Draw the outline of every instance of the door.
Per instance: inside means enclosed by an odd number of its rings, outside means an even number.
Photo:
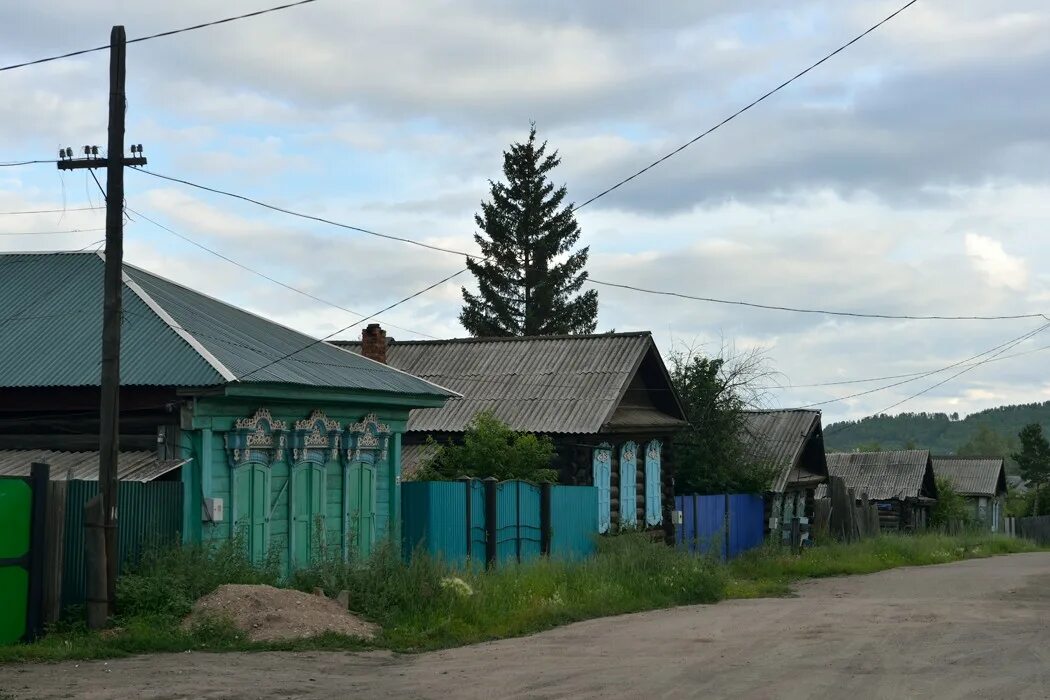
[[[352,556],[357,556],[363,559],[371,555],[375,541],[376,470],[373,465],[363,462],[355,462],[347,466],[347,495],[349,532],[344,535],[348,537],[352,550]]]
[[[266,557],[268,546],[269,502],[269,469],[261,465],[251,463],[237,468],[234,473],[235,486],[234,491],[236,499],[233,516],[234,534],[242,539],[252,562],[261,563]]]
[[[311,464],[293,469],[292,495],[293,501],[292,534],[292,561],[296,569],[308,566],[311,560],[323,551],[325,546],[325,519],[324,515],[325,501],[325,476],[324,466]]]

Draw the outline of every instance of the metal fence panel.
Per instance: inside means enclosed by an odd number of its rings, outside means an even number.
[[[178,541],[182,526],[184,492],[182,483],[173,481],[153,482],[133,482],[121,481],[118,488],[119,565],[121,569],[134,562],[148,546],[162,546]],[[63,573],[62,595],[63,607],[84,602],[86,594],[86,576],[84,560],[84,504],[98,494],[98,481],[73,480],[68,482],[65,535],[65,563]]]
[[[565,486],[557,485],[551,487],[551,556],[568,559],[580,559],[594,554],[599,528],[598,489],[592,486]]]
[[[1021,537],[1031,539],[1042,545],[1050,545],[1050,516],[1038,516],[1034,517],[1021,517],[1016,519],[1016,527],[1017,535]]]
[[[756,494],[730,494],[729,498],[729,529],[728,556],[732,558],[748,550],[760,546],[764,540],[764,509],[763,496]]]

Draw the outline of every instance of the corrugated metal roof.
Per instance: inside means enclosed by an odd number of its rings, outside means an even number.
[[[808,476],[822,477],[827,475],[827,468],[823,458],[823,443],[820,411],[800,409],[745,411],[745,420],[741,438],[747,457],[753,461],[776,466],[780,470],[771,490],[781,494],[789,483]],[[818,443],[813,451],[813,464],[801,464],[802,456],[811,440]]]
[[[900,500],[925,496],[936,498],[930,454],[928,450],[900,450],[896,451],[839,453],[827,453],[827,463],[829,475],[843,478],[847,488],[853,488],[858,498],[866,493],[871,500]],[[819,490],[818,497],[823,497],[825,491]]]
[[[429,459],[436,453],[437,447],[432,444],[422,443],[420,444],[407,444],[402,447],[402,457],[401,470],[402,478],[408,480],[412,479],[417,470]]]
[[[993,497],[1006,491],[1006,482],[1003,458],[963,457],[933,457],[932,464],[935,476],[947,478],[952,484],[955,491],[961,495]]]
[[[125,319],[122,328],[121,377],[123,385],[210,386],[232,382],[285,384],[378,391],[412,395],[451,396],[452,392],[390,367],[350,353],[127,264],[124,268]],[[103,261],[96,253],[0,254],[0,306],[6,309],[0,323],[0,386],[93,386],[99,383]]]
[[[463,432],[478,412],[490,411],[517,431],[586,434],[601,432],[612,419],[632,379],[647,356],[658,363],[666,385],[658,389],[671,390],[663,363],[649,332],[592,335],[457,339],[434,341],[388,341],[387,358],[388,364],[463,394],[462,398],[449,400],[442,408],[413,409],[407,430],[422,432]],[[679,404],[671,392],[674,414],[651,407],[631,406],[631,413],[646,427],[672,427],[684,425]],[[339,346],[359,352],[361,343],[340,341]]]
[[[99,471],[99,451],[68,452],[37,449],[9,449],[0,451],[0,476],[29,476],[31,464],[35,462],[47,463],[50,467],[50,479],[58,481],[70,479],[97,480]],[[154,451],[121,451],[118,457],[118,480],[150,482],[184,464],[189,460],[160,460]]]

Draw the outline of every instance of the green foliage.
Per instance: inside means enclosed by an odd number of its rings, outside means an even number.
[[[169,547],[147,550],[136,566],[118,580],[117,594],[121,616],[130,617],[163,617],[178,619],[188,614],[196,600],[226,583],[278,585],[278,563],[275,551],[262,566],[254,564],[248,559],[244,543],[236,539],[220,543]]]
[[[547,143],[537,144],[534,124],[526,143],[514,143],[504,154],[503,168],[506,182],[490,182],[490,201],[482,202],[482,211],[474,218],[482,233],[476,233],[475,238],[485,260],[468,259],[466,263],[478,282],[478,294],[462,289],[464,305],[459,318],[464,328],[474,336],[506,336],[592,333],[596,325],[598,295],[596,290],[580,291],[587,277],[588,246],[572,251],[581,234],[570,204],[564,204],[566,187],[555,188],[548,175],[560,162],[557,153],[546,154]]]
[[[938,455],[987,456],[999,456],[1007,458],[1007,472],[1016,473],[1017,468],[1009,456],[1019,448],[1015,436],[1025,425],[1037,423],[1050,431],[1050,401],[1040,403],[1004,406],[977,412],[959,420],[958,414],[930,413],[904,413],[893,416],[885,415],[872,416],[856,421],[839,422],[826,426],[824,432],[825,442],[829,451],[853,451],[865,443],[878,443],[885,450],[905,449],[909,442]]]
[[[722,357],[710,358],[687,352],[676,352],[671,355],[671,379],[690,426],[674,437],[676,470],[675,483],[678,494],[767,491],[776,475],[775,468],[748,459],[741,439],[745,426],[745,402],[742,393],[754,370],[742,365],[729,363]]]
[[[465,476],[480,478],[494,477],[499,480],[522,479],[538,483],[557,482],[557,472],[550,468],[555,452],[552,441],[544,436],[516,432],[489,412],[481,412],[475,416],[464,435],[462,443],[438,444],[430,440],[435,454],[412,476],[416,480],[452,480]]]
[[[957,493],[951,481],[944,477],[936,477],[937,500],[931,512],[930,523],[932,527],[946,530],[969,525],[973,515],[971,506],[966,498]]]
[[[1050,442],[1044,437],[1042,427],[1038,424],[1031,424],[1024,427],[1019,434],[1020,450],[1012,455],[1018,466],[1020,474],[1028,483],[1033,494],[1032,501],[1032,515],[1041,513],[1041,490],[1050,480]]]

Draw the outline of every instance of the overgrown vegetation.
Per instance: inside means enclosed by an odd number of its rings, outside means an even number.
[[[776,469],[749,458],[742,438],[745,430],[745,410],[757,402],[757,383],[769,375],[764,359],[759,351],[735,355],[723,348],[716,357],[708,357],[688,349],[674,351],[670,357],[670,371],[672,383],[684,409],[689,426],[676,435],[674,441],[677,468],[675,477],[676,491],[681,494],[738,492],[743,493],[759,493],[767,491],[776,475]]]
[[[964,528],[971,524],[973,514],[972,509],[966,498],[957,493],[950,479],[943,477],[936,477],[937,500],[931,511],[930,526],[942,530],[954,528]]]
[[[577,620],[693,603],[710,603],[723,599],[787,594],[791,582],[804,578],[867,573],[898,566],[940,563],[961,559],[1032,550],[1034,546],[1022,540],[978,534],[961,535],[883,536],[848,545],[832,544],[807,549],[800,557],[772,545],[749,553],[726,565],[654,544],[645,533],[601,538],[597,555],[579,562],[541,560],[491,571],[453,569],[439,561],[420,555],[405,565],[391,545],[382,546],[368,561],[346,564],[335,559],[324,560],[279,584],[309,590],[320,586],[330,594],[342,589],[350,590],[350,609],[380,624],[384,631],[375,644],[401,651],[432,649],[530,633]],[[210,551],[194,547],[155,553],[120,582],[122,615],[113,628],[102,633],[87,632],[79,622],[59,628],[34,645],[0,647],[0,661],[114,657],[136,653],[185,651],[359,649],[367,647],[360,640],[334,635],[282,643],[251,643],[223,620],[208,620],[193,630],[182,630],[178,624],[187,601],[224,583],[274,582],[270,569],[250,565],[235,546],[226,546]],[[171,601],[158,593],[168,588]]]
[[[1028,483],[1032,493],[1031,503],[1032,509],[1030,514],[1035,515],[1041,512],[1041,496],[1043,487],[1050,482],[1050,442],[1044,437],[1042,428],[1037,422],[1024,427],[1019,434],[1020,449],[1012,455],[1018,466],[1020,474]]]
[[[529,433],[516,432],[489,412],[480,412],[473,419],[464,434],[462,443],[439,444],[429,439],[433,454],[413,476],[413,480],[453,480],[465,476],[480,478],[494,477],[499,480],[522,479],[540,483],[557,481],[557,472],[550,468],[556,450],[550,438]]]

